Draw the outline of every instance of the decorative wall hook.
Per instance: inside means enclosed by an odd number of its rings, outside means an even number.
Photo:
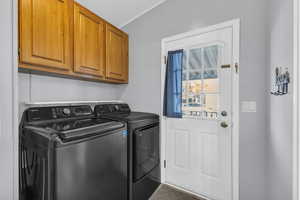
[[[284,95],[288,94],[288,89],[290,81],[290,74],[287,67],[284,72],[282,69],[282,67],[277,67],[275,70],[275,81],[274,86],[275,84],[276,91],[271,92],[272,95],[277,95],[275,96]]]

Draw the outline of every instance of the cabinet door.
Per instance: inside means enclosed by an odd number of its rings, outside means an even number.
[[[78,4],[75,4],[74,9],[74,19],[75,25],[74,30],[75,40],[74,44],[75,52],[75,60],[74,71],[80,73],[97,76],[104,76],[105,54],[105,22],[100,18],[92,13],[88,10]]]
[[[128,36],[124,33],[116,28],[108,24],[107,23],[106,30],[106,76],[108,79],[112,79],[117,80],[121,82],[127,82],[128,80]]]
[[[71,68],[73,57],[72,44],[73,40],[72,35],[72,22],[73,17],[72,13],[73,7],[73,0],[20,0],[20,19],[20,62],[26,64],[37,65],[41,67],[46,67],[65,70],[70,70]]]

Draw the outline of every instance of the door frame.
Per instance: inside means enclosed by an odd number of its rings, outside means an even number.
[[[166,177],[165,179],[166,171],[164,165],[166,158],[166,119],[163,115],[163,99],[164,93],[165,71],[165,43],[169,42],[190,37],[217,30],[227,28],[232,28],[233,32],[233,63],[238,63],[238,73],[233,73],[232,80],[232,119],[233,123],[232,132],[232,192],[233,200],[239,200],[239,69],[240,39],[240,19],[235,19],[230,21],[194,30],[173,36],[162,39],[161,44],[161,120],[160,118],[161,126],[161,149],[160,147],[161,155],[161,182],[164,183],[166,182]]]
[[[12,72],[13,72],[12,76],[13,96],[13,109],[12,107],[13,113],[13,134],[12,132],[13,138],[13,154],[14,152],[13,158],[14,162],[13,163],[13,200],[18,200],[19,198],[19,83],[18,85],[19,80],[18,76],[19,58],[19,54],[18,50],[19,44],[19,36],[18,32],[19,28],[19,1],[17,0],[13,0],[12,3],[12,41],[12,58],[13,68]]]
[[[5,49],[5,56],[2,76],[7,76],[3,79],[4,85],[0,85],[0,89],[4,98],[1,99],[0,104],[1,115],[0,118],[0,143],[5,142],[6,151],[1,154],[1,159],[5,159],[7,163],[3,166],[9,166],[10,170],[8,171],[4,171],[1,173],[6,173],[6,177],[0,180],[0,185],[5,184],[7,185],[6,189],[1,195],[8,198],[8,200],[18,200],[19,196],[18,192],[19,188],[19,180],[18,157],[18,0],[10,0],[12,1],[5,0],[3,6],[4,11],[3,14],[3,21],[5,20],[6,31],[3,32],[1,41],[5,41],[4,45],[8,48]],[[5,106],[5,110],[1,108]]]

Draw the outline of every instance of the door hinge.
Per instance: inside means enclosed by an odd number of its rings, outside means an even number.
[[[166,160],[164,160],[164,168],[166,168]]]
[[[164,56],[164,63],[166,66],[167,62],[167,56]]]
[[[18,56],[20,56],[21,52],[21,48],[18,48]]]
[[[235,70],[237,74],[239,71],[239,67],[238,63],[235,63]]]

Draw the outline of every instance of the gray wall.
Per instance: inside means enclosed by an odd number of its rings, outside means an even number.
[[[19,73],[19,99],[20,103],[26,102],[53,101],[67,101],[100,100],[118,100],[120,97],[120,86],[115,84],[109,84],[96,82],[92,82],[77,80],[62,78],[45,76],[29,74]]]
[[[121,95],[121,89],[120,85],[85,81],[54,77],[20,73],[18,74],[19,82],[19,120],[23,112],[26,107],[24,103],[28,102],[63,101],[95,101],[99,100],[104,101],[115,100],[119,100]]]
[[[67,101],[95,101],[99,100],[104,101],[115,100],[119,100],[121,95],[121,89],[120,85],[86,81],[69,79],[63,78],[30,74],[18,73],[19,83],[19,120],[23,112],[26,107],[24,103],[29,102]]]
[[[266,78],[269,69],[267,65],[268,61],[267,56],[267,36],[268,32],[267,25],[268,22],[267,13],[268,0],[228,0],[224,1],[216,0],[169,0],[136,20],[125,27],[130,36],[130,85],[124,86],[124,92],[121,99],[129,102],[135,109],[160,113],[160,73],[161,39],[165,37],[184,32],[197,28],[215,24],[236,18],[241,19],[240,92],[240,97],[241,101],[246,100],[257,101],[257,113],[241,113],[240,118],[240,200],[266,200],[266,155],[267,119],[268,82]]]
[[[270,103],[269,106],[269,133],[267,141],[268,141],[268,171],[268,192],[270,200],[292,200],[292,119],[293,94],[290,94],[285,96],[270,96],[269,99]],[[269,41],[270,57],[270,74],[273,76],[269,77],[273,84],[274,78],[274,67],[287,67],[292,71],[293,63],[293,0],[270,0],[270,17],[269,15],[270,23],[269,30],[270,37]],[[272,84],[270,86],[272,89]]]
[[[14,165],[14,149],[13,120],[13,80],[12,45],[13,38],[12,29],[12,4],[13,0],[3,0],[0,4],[0,22],[1,26],[0,37],[0,58],[1,62],[0,73],[0,89],[1,93],[0,104],[0,167],[0,200],[12,200],[14,195],[13,175]]]

